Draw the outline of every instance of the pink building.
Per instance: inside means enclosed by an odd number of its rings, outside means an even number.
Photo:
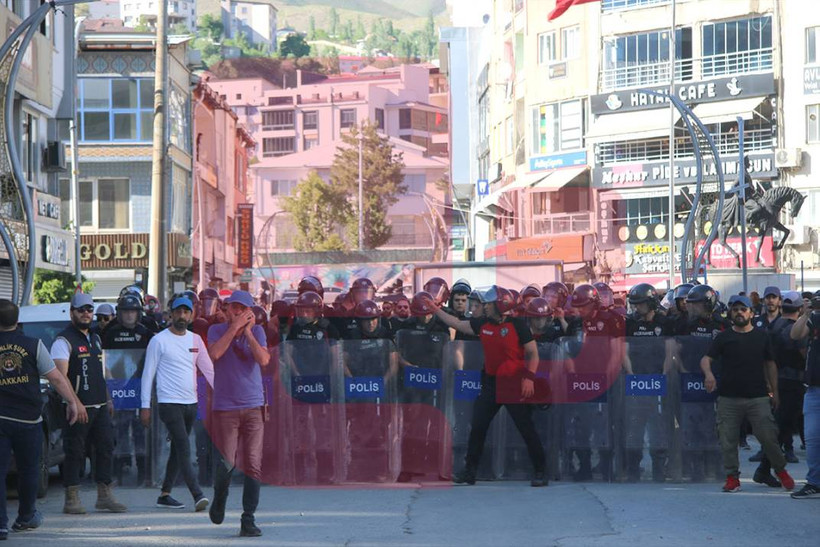
[[[238,250],[243,228],[237,219],[240,206],[248,202],[252,188],[249,182],[249,160],[255,145],[249,133],[238,123],[237,116],[226,102],[202,80],[193,91],[194,147],[193,225],[192,246],[194,261],[193,281],[199,290],[209,286],[220,288],[238,282],[243,270],[240,263]]]
[[[292,224],[285,214],[281,214],[281,198],[290,194],[295,186],[313,169],[327,180],[336,149],[342,144],[341,137],[352,127],[368,120],[375,124],[381,133],[390,138],[396,151],[403,151],[405,183],[410,191],[388,213],[393,229],[393,240],[384,248],[405,249],[437,249],[444,258],[449,247],[449,229],[442,227],[443,237],[429,228],[435,217],[448,226],[451,220],[449,194],[437,184],[449,172],[448,119],[447,109],[433,104],[438,89],[428,66],[403,65],[399,67],[370,71],[366,74],[329,78],[310,84],[303,84],[303,74],[297,70],[292,87],[284,88],[261,78],[213,81],[209,82],[239,114],[239,121],[246,125],[257,143],[256,157],[251,166],[255,189],[255,225],[258,233],[271,218],[274,228],[270,233],[269,249],[292,250]]]

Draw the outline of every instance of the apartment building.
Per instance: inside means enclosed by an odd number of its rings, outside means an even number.
[[[159,10],[159,0],[120,0],[121,7],[120,11],[123,24],[127,27],[134,28],[143,23],[151,28],[155,27]],[[195,0],[168,0],[168,23],[169,29],[182,22],[188,30],[195,31],[197,20],[196,4]]]

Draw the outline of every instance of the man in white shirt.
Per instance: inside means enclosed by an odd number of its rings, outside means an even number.
[[[171,322],[169,328],[152,337],[147,349],[141,387],[141,420],[144,426],[149,427],[151,418],[151,394],[155,375],[157,381],[156,390],[160,420],[165,424],[172,443],[161,493],[155,504],[159,507],[180,509],[186,506],[169,496],[180,471],[194,499],[196,512],[203,511],[210,501],[203,495],[191,462],[189,437],[197,412],[196,367],[200,370],[209,384],[213,385],[213,365],[205,345],[200,336],[187,330],[193,315],[193,304],[189,298],[181,297],[173,301],[171,307]]]

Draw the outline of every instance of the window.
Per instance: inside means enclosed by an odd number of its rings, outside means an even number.
[[[78,83],[79,95],[80,141],[117,141],[148,142],[152,141],[154,79],[115,79],[81,78]]]
[[[805,64],[813,64],[817,63],[820,56],[818,53],[818,38],[820,38],[820,27],[811,27],[806,29],[806,55]]]
[[[101,179],[96,181],[79,181],[80,214],[80,226],[92,228],[126,230],[130,228],[130,181],[126,179]],[[61,181],[61,193],[70,194],[70,181]]]
[[[538,106],[532,110],[532,124],[533,130],[532,155],[550,154],[561,151],[582,148],[583,126],[583,101],[568,101],[563,103],[556,103]]]
[[[189,153],[191,152],[190,109],[190,104],[189,95],[175,85],[171,85],[169,94],[168,107],[168,115],[170,122],[170,126],[169,139],[170,143]],[[148,118],[153,119],[151,114],[145,114],[146,122]]]
[[[385,126],[384,115],[384,109],[376,108],[375,111],[375,119],[377,128],[383,131]]]
[[[188,190],[190,186],[190,177],[188,172],[180,166],[173,162],[171,170],[171,187],[172,195],[170,223],[170,231],[174,233],[185,233],[190,224],[191,202],[191,198]]]
[[[319,144],[319,139],[317,138],[311,138],[305,137],[303,141],[303,150],[309,150],[318,146]]]
[[[580,27],[575,26],[568,28],[562,29],[563,60],[574,59],[579,57],[580,41]]]
[[[21,117],[22,118],[21,143],[21,159],[23,171],[27,181],[33,184],[37,182],[39,171],[38,123],[38,118],[24,111]]]
[[[274,157],[286,155],[295,151],[295,139],[292,137],[278,137],[274,138],[263,138],[263,157]]]
[[[342,109],[340,112],[340,125],[341,129],[353,127],[356,123],[356,109]]]
[[[669,42],[667,29],[644,33],[627,35],[605,40],[604,47],[604,69],[603,73],[604,87],[609,89],[669,82]],[[676,80],[683,81],[692,79],[692,29],[687,27],[676,30]]]
[[[318,129],[318,111],[304,111],[303,114],[303,130],[314,130]]]
[[[236,94],[236,100],[241,100],[242,98],[242,94]]]
[[[602,0],[602,11],[607,12],[636,7],[658,4],[669,3],[671,0]]]
[[[540,65],[546,65],[556,61],[556,33],[553,31],[538,34],[538,61]]]
[[[806,143],[815,143],[820,142],[820,105],[816,104],[814,105],[806,105],[806,118],[807,122],[806,139]]]
[[[628,225],[649,224],[657,224],[667,222],[668,218],[669,203],[668,196],[660,197],[620,200],[614,203],[617,219]]]
[[[65,227],[69,226],[73,218],[71,195],[71,183],[70,179],[59,179],[58,194],[61,200],[60,211],[60,218],[62,226]]]
[[[271,196],[290,196],[297,185],[298,185],[298,181],[294,180],[271,180]]]
[[[276,111],[268,111],[262,113],[262,123],[264,131],[273,130],[294,129],[294,110],[278,110]]]
[[[422,174],[405,174],[403,180],[404,185],[406,186],[408,192],[419,193],[424,193],[426,189],[426,175]]]
[[[703,76],[707,77],[728,74],[768,70],[772,68],[772,31],[771,16],[762,16],[742,20],[707,24],[703,26],[702,46],[703,54]]]
[[[410,129],[412,126],[412,113],[411,109],[407,108],[403,108],[399,110],[399,130]]]

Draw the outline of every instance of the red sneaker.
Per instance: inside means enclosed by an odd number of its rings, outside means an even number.
[[[723,491],[731,493],[737,492],[741,490],[741,486],[738,477],[730,475],[731,476],[727,476],[727,479],[723,487]]]
[[[779,472],[776,472],[777,477],[779,478],[783,488],[787,491],[791,491],[795,488],[795,483],[792,477],[788,473],[785,469]]]

